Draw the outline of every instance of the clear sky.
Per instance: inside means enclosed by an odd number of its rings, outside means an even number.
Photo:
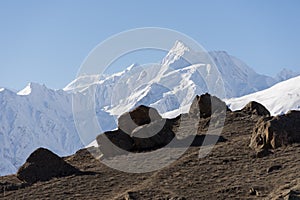
[[[75,78],[80,65],[89,52],[100,42],[110,36],[129,29],[141,27],[161,27],[173,29],[186,34],[193,38],[208,50],[223,50],[239,58],[260,73],[273,76],[284,67],[296,71],[300,71],[300,0],[208,0],[204,1],[198,0],[177,1],[173,0],[130,0],[126,1],[120,0],[109,0],[105,1],[95,0],[28,0],[24,1],[8,0],[0,0],[0,86],[16,89],[21,89],[29,82],[37,82],[56,89],[62,88]]]

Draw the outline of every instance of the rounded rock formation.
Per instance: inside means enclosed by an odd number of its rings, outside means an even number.
[[[138,127],[133,131],[131,135],[134,142],[134,151],[138,151],[153,150],[160,148],[166,145],[171,141],[172,141],[175,136],[175,134],[172,130],[172,122],[168,120],[162,119],[151,123]]]
[[[245,112],[244,113],[252,115],[252,114],[262,116],[271,116],[270,112],[261,104],[257,102],[253,101],[252,101],[247,104],[247,105],[242,108],[241,112]]]
[[[265,151],[271,149],[275,149],[284,145],[300,142],[300,111],[291,111],[286,114],[274,117],[267,117],[260,119],[254,127],[250,143],[250,147],[258,152]]]
[[[162,119],[162,118],[156,109],[147,106],[141,105],[129,112],[127,112],[121,115],[118,120],[118,127],[123,131],[128,134],[131,134],[133,130],[139,126],[145,125],[155,121],[158,120]]]
[[[61,158],[49,150],[44,148],[40,148],[36,150],[35,150],[27,159],[25,163],[20,167],[17,173],[17,177],[21,180],[31,184],[40,181],[47,181],[55,177],[62,177],[74,174],[79,173],[80,171],[66,162]]]
[[[225,112],[229,109],[223,101],[218,98],[207,93],[204,94],[200,96],[198,94],[193,101],[190,108],[189,113],[190,117],[194,117],[207,118],[211,116],[213,114],[222,113],[220,112]]]
[[[105,157],[109,157],[117,155],[124,154],[128,151],[130,151],[133,147],[133,140],[130,136],[119,129],[116,129],[118,130],[104,132],[104,133],[97,136],[96,140],[99,146],[99,148],[101,152]]]

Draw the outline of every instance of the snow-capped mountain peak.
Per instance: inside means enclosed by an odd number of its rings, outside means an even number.
[[[23,89],[21,90],[16,94],[21,95],[28,95],[32,92],[31,83],[30,83]]]
[[[41,85],[37,83],[32,83],[32,82],[28,84],[24,89],[20,90],[17,94],[21,96],[24,96],[29,95],[33,93],[39,93],[44,90],[48,90],[47,89],[45,85]]]
[[[188,58],[191,58],[195,53],[186,45],[182,42],[180,41],[176,41],[174,45],[162,61],[162,66],[167,66],[172,68],[175,69],[183,68],[188,66],[192,64],[197,64],[195,63],[191,63],[191,60]]]
[[[190,49],[186,44],[179,40],[177,40],[174,45],[169,51],[169,54],[172,53],[180,55],[183,55],[186,51],[190,51]]]

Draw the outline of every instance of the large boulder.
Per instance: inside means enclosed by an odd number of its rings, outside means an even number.
[[[78,173],[80,172],[78,169],[72,166],[66,162],[61,158],[52,152],[47,149],[43,148],[38,148],[40,149],[35,150],[27,159],[25,163],[20,167],[17,173],[17,177],[21,180],[31,184],[40,181],[47,181],[55,177],[62,177]]]
[[[269,116],[271,115],[269,111],[261,104],[257,102],[253,101],[249,102],[244,108],[242,108],[241,112],[243,112],[247,114],[253,115],[264,116]]]
[[[104,132],[104,133],[97,136],[96,138],[99,148],[101,152],[105,157],[109,157],[117,155],[124,154],[129,151],[133,148],[133,139],[127,134],[118,128],[117,130]]]
[[[274,149],[279,147],[293,143],[297,143],[300,142],[300,111],[291,111],[286,114],[274,117],[264,117],[258,121],[254,128],[249,146],[258,152],[264,152],[270,149]]]
[[[135,129],[132,133],[131,135],[134,142],[134,151],[139,151],[154,150],[162,147],[166,145],[171,141],[172,141],[176,134],[172,131],[173,123],[171,120],[161,119],[146,125],[140,126]]]
[[[118,118],[118,127],[123,131],[128,134],[131,134],[133,130],[139,126],[145,125],[157,120],[159,120],[162,118],[156,109],[152,108],[147,106],[141,105],[130,111],[125,113]]]
[[[169,143],[175,136],[172,129],[176,124],[179,119],[163,119],[160,115],[156,109],[147,106],[141,105],[134,109],[121,115],[118,120],[118,129],[113,131],[109,131],[102,134],[98,135],[96,139],[100,150],[104,157],[111,157],[128,153],[133,151],[138,152],[140,151],[157,149]]]
[[[200,96],[198,94],[193,101],[190,108],[189,113],[190,117],[207,118],[211,116],[213,114],[222,113],[220,112],[225,112],[229,109],[223,101],[218,98],[207,93]]]

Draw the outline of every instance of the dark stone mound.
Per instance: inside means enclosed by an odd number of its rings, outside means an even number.
[[[173,139],[177,139],[176,134],[181,124],[182,118],[188,118],[189,121],[191,116],[200,116],[201,119],[210,119],[211,116],[214,116],[215,122],[219,122],[217,120],[221,113],[225,114],[229,110],[224,102],[214,96],[207,94],[196,97],[190,109],[189,114],[179,116],[173,119],[165,119],[161,117],[156,109],[142,105],[120,116],[118,120],[118,129],[113,131],[109,131],[102,134],[98,135],[96,139],[100,150],[104,157],[112,157],[116,155],[123,155],[129,152],[140,152],[156,150],[169,144]]]
[[[214,114],[225,112],[230,110],[229,109],[223,101],[218,98],[207,93],[200,96],[197,95],[193,101],[190,108],[189,113],[190,117],[196,118],[194,117],[206,118],[210,117],[213,113]]]
[[[31,184],[40,181],[47,181],[55,177],[61,177],[68,176],[74,174],[80,173],[80,171],[66,162],[61,158],[52,152],[44,148],[40,148],[36,150],[27,158],[27,159],[25,163],[20,167],[17,173],[17,177],[21,180]]]
[[[96,139],[100,150],[104,157],[112,157],[112,156],[125,154],[128,152],[139,152],[153,150],[158,149],[166,145],[175,137],[175,133],[172,130],[174,122],[173,120],[165,119],[161,119],[148,124],[144,124],[146,125],[139,126],[133,131],[131,135],[126,134],[122,130],[118,129],[113,131],[109,131],[102,134],[98,135]]]
[[[111,157],[117,155],[127,154],[129,152],[138,152],[155,150],[160,148],[168,144],[175,136],[174,132],[179,127],[181,115],[173,119],[163,119],[159,114],[156,109],[149,107],[141,105],[131,111],[124,114],[119,117],[118,122],[118,129],[113,131],[109,131],[102,134],[98,135],[96,139],[99,146],[100,151],[104,157]]]
[[[134,151],[138,151],[153,150],[160,148],[170,143],[175,136],[175,133],[172,131],[173,123],[171,120],[161,119],[146,125],[140,126],[135,129],[132,133],[131,135],[134,142]]]
[[[257,102],[253,101],[250,102],[240,111],[245,113],[246,113],[246,114],[264,116],[269,116],[271,115],[269,111],[261,104]]]
[[[96,139],[100,150],[105,157],[109,157],[111,156],[118,155],[126,153],[126,151],[130,151],[133,147],[133,139],[126,133],[119,129],[117,130],[105,132],[102,134],[98,135]]]
[[[274,165],[272,166],[267,169],[267,173],[270,173],[274,171],[281,170],[282,169],[282,165]]]
[[[275,149],[282,146],[294,143],[300,143],[300,111],[291,111],[286,114],[274,117],[264,117],[258,121],[254,128],[249,146],[257,152],[266,151],[270,149]]]
[[[141,105],[129,112],[127,112],[120,116],[118,120],[118,125],[119,129],[120,129],[126,133],[130,134],[136,127],[151,123],[152,122],[158,120],[159,120],[162,118],[156,109],[152,108],[147,106]]]

